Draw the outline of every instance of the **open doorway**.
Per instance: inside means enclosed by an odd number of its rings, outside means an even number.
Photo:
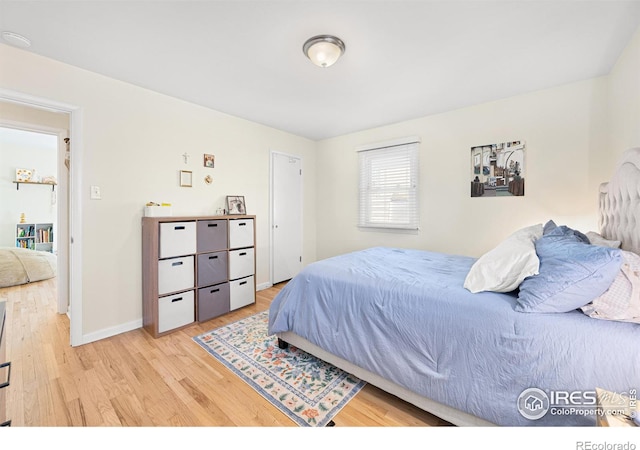
[[[68,202],[66,196],[69,176],[58,168],[60,151],[64,153],[64,140],[68,134],[68,116],[31,117],[35,122],[20,122],[7,120],[6,116],[13,115],[6,108],[2,108],[3,115],[0,119],[0,196],[4,199],[0,204],[0,248],[20,248],[33,251],[51,253],[50,258],[42,254],[31,256],[29,252],[10,252],[17,259],[8,272],[16,272],[12,276],[5,274],[4,281],[16,283],[38,281],[56,275],[55,269],[60,261],[56,282],[58,289],[57,313],[64,314],[68,313],[68,252],[64,244],[58,249],[60,240],[65,243],[68,235]],[[47,261],[44,267],[35,261]],[[59,203],[58,198],[61,190],[63,195]],[[63,128],[49,127],[49,123]],[[28,265],[33,260],[33,266]]]
[[[73,245],[74,241],[79,244],[81,236],[79,205],[79,177],[74,175],[74,166],[79,168],[80,150],[77,151],[77,161],[67,159],[70,141],[72,149],[75,141],[80,148],[80,112],[77,107],[34,97],[25,94],[0,89],[0,127],[35,134],[52,136],[56,143],[56,172],[52,175],[50,169],[43,169],[39,176],[52,176],[48,181],[55,179],[55,186],[21,185],[15,183],[16,167],[0,166],[2,186],[9,185],[16,191],[31,188],[41,188],[40,195],[49,188],[49,197],[50,207],[55,209],[55,215],[50,217],[32,218],[27,217],[26,221],[55,220],[53,228],[55,246],[51,244],[51,250],[55,252],[57,261],[58,312],[68,314],[70,321],[70,345],[75,346],[83,344],[81,286],[81,245]],[[34,164],[26,165],[26,169],[35,168],[38,174],[38,167],[34,160]],[[20,221],[11,216],[11,221],[15,221],[13,228],[17,228]],[[16,230],[10,233],[15,236]],[[7,177],[12,177],[8,183]]]

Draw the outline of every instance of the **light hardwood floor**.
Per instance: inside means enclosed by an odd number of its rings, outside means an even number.
[[[78,347],[69,346],[69,319],[64,315],[55,314],[56,287],[55,279],[0,290],[0,301],[7,300],[7,356],[12,362],[11,384],[7,393],[7,411],[13,427],[34,426],[261,426],[296,426],[293,422],[193,341],[192,337],[266,309],[281,287],[277,286],[258,292],[256,304],[215,319],[191,326],[173,334],[156,339],[139,329]],[[436,426],[449,424],[372,386],[368,385],[335,416],[336,426]]]

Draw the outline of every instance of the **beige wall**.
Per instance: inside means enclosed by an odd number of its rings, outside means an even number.
[[[632,39],[617,61],[608,78],[608,88],[609,148],[606,154],[609,157],[597,162],[610,171],[614,168],[615,163],[623,151],[632,147],[640,147],[640,29],[639,27]]]
[[[20,104],[12,103],[4,101],[0,101],[0,119],[9,121],[48,127],[48,128],[69,130],[69,118],[67,113],[63,113],[43,110],[25,106]]]
[[[416,248],[475,256],[482,254],[517,228],[551,219],[587,231],[595,228],[596,192],[589,184],[589,152],[592,147],[598,148],[606,141],[606,127],[598,120],[605,106],[606,79],[597,78],[476,106],[356,133],[320,142],[317,156],[319,189],[318,210],[318,257],[322,258],[347,251],[378,245]],[[420,230],[416,233],[364,231],[357,228],[358,197],[358,167],[355,146],[413,135],[421,136],[420,173]],[[511,141],[522,140],[526,142],[525,197],[497,198],[471,198],[469,183],[470,150],[473,146]]]
[[[585,231],[597,230],[597,194],[599,184],[610,178],[621,153],[628,148],[640,145],[640,29],[638,29],[609,75],[446,113],[364,131],[320,142],[318,146],[318,258],[378,245],[416,248],[475,256],[481,255],[518,227],[551,219]],[[421,224],[419,232],[360,231],[357,227],[357,158],[355,146],[412,135],[421,136],[420,205]],[[521,198],[470,198],[468,190],[470,146],[524,139],[526,143],[526,195]]]
[[[141,289],[141,219],[144,204],[149,201],[173,203],[174,215],[213,214],[217,207],[222,207],[226,195],[245,195],[248,213],[257,215],[257,284],[269,283],[269,153],[271,149],[302,156],[304,167],[304,263],[315,260],[315,142],[277,130],[182,101],[1,44],[0,57],[4,68],[0,73],[0,87],[80,107],[82,111],[82,181],[83,335],[87,336],[113,329],[115,333],[141,322],[142,312]],[[181,188],[178,184],[178,173],[181,169],[193,171],[194,188]],[[215,169],[204,169],[202,160],[205,152],[216,156]],[[100,185],[103,200],[89,200],[89,185]],[[214,177],[213,185],[206,185],[203,180],[208,173]],[[186,152],[192,156],[185,165],[181,155]]]
[[[606,89],[600,94],[604,94],[604,106],[600,112],[594,112],[593,129],[605,127],[606,133],[603,141],[594,140],[589,153],[589,192],[596,192],[600,184],[609,180],[615,170],[618,160],[623,152],[632,147],[640,147],[640,28],[638,28],[630,41],[619,57],[609,75],[605,77]]]

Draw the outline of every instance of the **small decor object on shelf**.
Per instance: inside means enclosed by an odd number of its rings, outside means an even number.
[[[242,215],[246,214],[246,209],[244,196],[227,196],[226,198],[227,208],[228,214],[233,215]]]
[[[16,181],[27,182],[32,181],[32,178],[35,171],[32,169],[17,168],[19,169],[16,169]]]
[[[21,213],[20,216],[20,222],[18,223],[26,223],[26,218],[25,213]]]
[[[192,187],[192,171],[188,171],[182,170],[180,172],[180,186],[183,187]]]
[[[147,202],[146,206],[145,204],[144,215],[146,217],[157,217],[172,216],[172,207],[171,203],[164,203],[160,204],[155,202]]]
[[[214,168],[215,158],[215,156],[210,154],[204,154],[204,167],[210,168]]]

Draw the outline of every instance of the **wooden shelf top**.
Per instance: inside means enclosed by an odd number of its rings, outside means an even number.
[[[55,186],[58,184],[55,182],[43,182],[23,181],[12,181],[17,185],[16,188],[19,189],[19,184],[26,184],[41,185],[52,186],[52,190],[55,190]]]
[[[169,222],[192,221],[222,220],[232,219],[230,220],[239,219],[237,220],[249,219],[254,219],[257,217],[254,215],[213,215],[209,216],[142,216],[143,221],[152,222]]]
[[[50,185],[57,185],[57,183],[55,182],[42,182],[24,181],[13,181],[13,183],[20,184],[31,184]]]

